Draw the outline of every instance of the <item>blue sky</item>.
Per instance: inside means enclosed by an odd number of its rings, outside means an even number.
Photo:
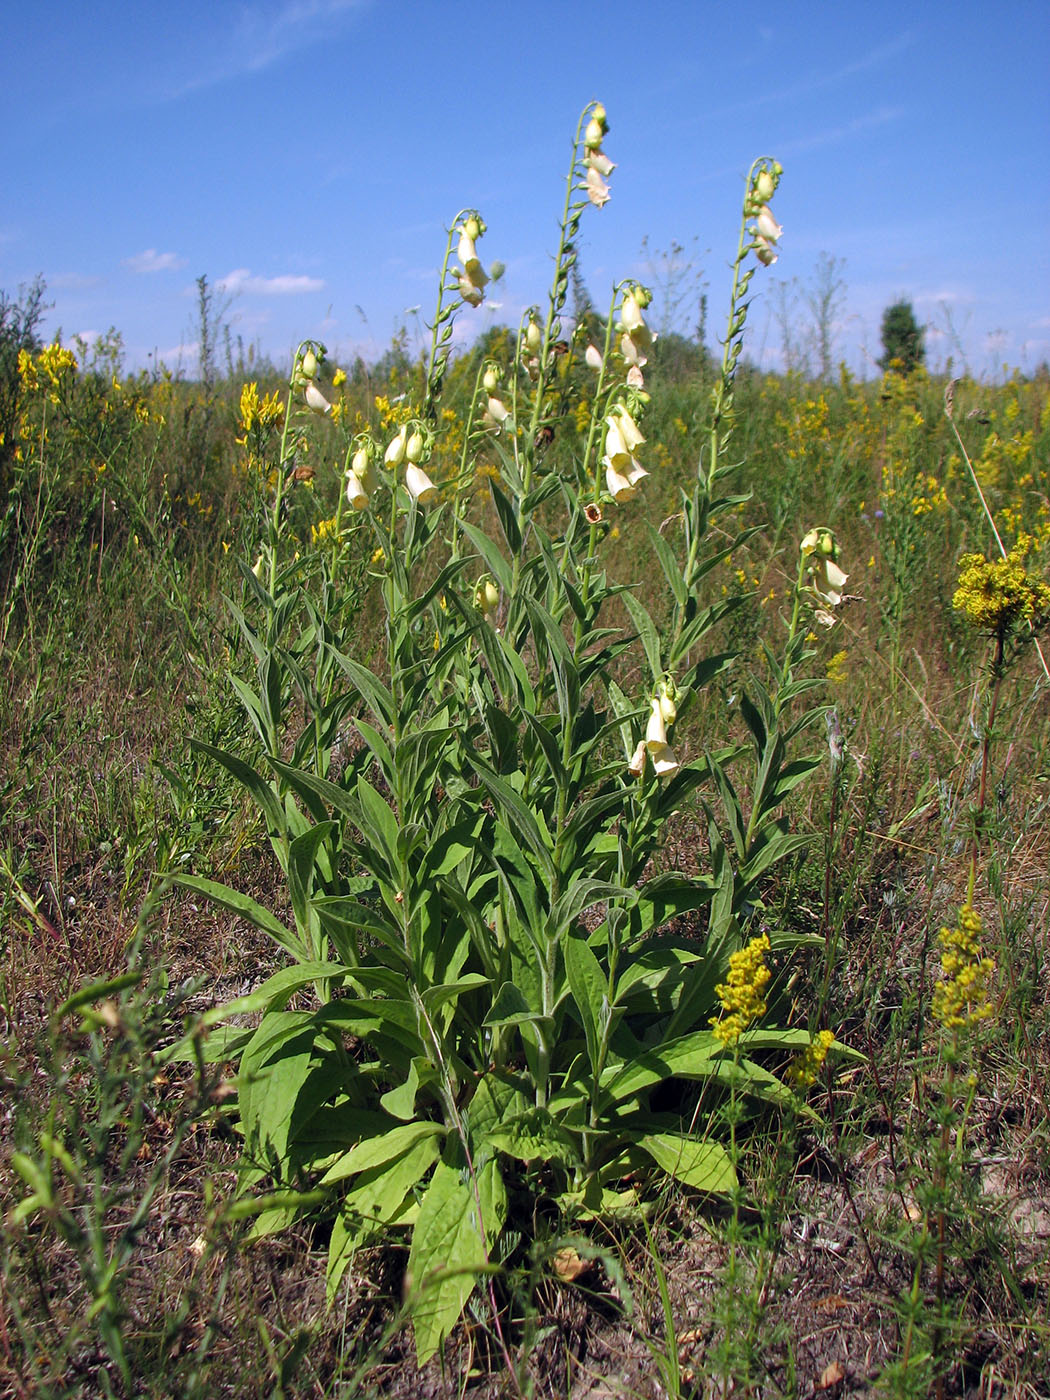
[[[609,110],[612,201],[584,217],[580,262],[592,299],[602,308],[616,278],[652,276],[641,243],[658,252],[680,242],[702,270],[710,300],[709,340],[719,333],[745,173],[754,155],[772,154],[786,169],[773,209],[784,228],[778,265],[756,277],[750,353],[773,368],[783,361],[784,327],[801,344],[808,324],[803,305],[822,252],[838,259],[846,293],[836,324],[836,354],[861,373],[873,371],[882,308],[903,295],[927,325],[930,362],[938,368],[949,353],[980,376],[1050,360],[1050,258],[1047,251],[1047,150],[1050,145],[1050,5],[1036,3],[795,3],[776,6],[552,0],[494,6],[457,0],[185,0],[180,4],[61,1],[7,8],[3,28],[9,62],[1,95],[6,196],[0,209],[0,287],[11,294],[39,273],[48,284],[50,332],[121,332],[131,368],[163,361],[195,370],[195,278],[202,273],[225,295],[232,332],[282,362],[302,336],[323,338],[336,358],[379,354],[402,322],[413,335],[433,304],[446,224],[463,205],[477,205],[489,224],[480,253],[508,265],[487,306],[463,318],[469,333],[518,314],[545,294],[572,133],[580,107],[597,97]]]

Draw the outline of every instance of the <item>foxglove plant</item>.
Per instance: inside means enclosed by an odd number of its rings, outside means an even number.
[[[702,600],[704,578],[752,533],[707,535],[741,498],[716,494],[732,424],[732,384],[746,312],[751,191],[778,166],[760,161],[749,182],[736,263],[725,360],[712,402],[709,450],[681,504],[679,546],[646,527],[669,597],[658,621],[632,589],[612,582],[600,562],[607,512],[628,503],[647,474],[640,462],[647,291],[631,282],[615,287],[595,370],[582,454],[566,467],[553,447],[562,418],[576,413],[557,380],[565,306],[581,219],[612,167],[600,150],[608,122],[596,103],[577,124],[548,306],[524,316],[512,364],[479,368],[457,477],[433,481],[427,471],[442,424],[439,405],[456,315],[485,290],[475,245],[485,225],[474,209],[451,222],[421,397],[383,452],[370,438],[349,444],[346,495],[382,594],[385,658],[377,670],[361,662],[355,629],[301,598],[279,529],[271,529],[262,579],[242,570],[263,628],[237,616],[258,665],[258,689],[236,683],[262,743],[259,767],[210,748],[255,800],[288,883],[290,924],[232,888],[192,875],[181,880],[266,931],[292,961],[248,996],[206,1014],[205,1057],[238,1061],[236,1111],[245,1146],[238,1212],[258,1211],[257,1234],[312,1210],[330,1217],[329,1297],[359,1245],[385,1230],[410,1232],[409,1293],[420,1361],[440,1346],[481,1274],[499,1327],[492,1272],[509,1210],[508,1174],[547,1194],[570,1221],[639,1210],[649,1176],[664,1172],[694,1191],[723,1194],[736,1188],[734,1163],[715,1136],[691,1131],[699,1083],[776,1104],[791,1095],[752,1050],[797,1048],[808,1033],[750,1027],[729,1054],[710,1024],[720,984],[760,905],[761,877],[800,844],[777,816],[785,797],[816,763],[786,760],[787,738],[774,722],[805,683],[781,687],[765,724],[752,705],[756,771],[752,816],[743,815],[726,770],[739,751],[712,734],[694,755],[668,733],[732,656],[711,653],[710,631],[741,599]],[[706,788],[720,799],[734,840],[727,848],[712,816],[710,870],[652,872],[666,826],[690,795]],[[489,483],[496,527],[487,529],[467,485],[480,447],[499,464]],[[310,723],[289,746],[279,699],[291,685],[301,690]],[[675,915],[701,910],[705,933],[686,937],[671,928]],[[308,608],[307,641],[284,640],[299,605]],[[332,755],[348,723],[357,736],[336,765]],[[633,632],[609,619],[621,602]],[[337,578],[327,574],[320,597],[335,597]],[[623,676],[650,673],[627,695]]]

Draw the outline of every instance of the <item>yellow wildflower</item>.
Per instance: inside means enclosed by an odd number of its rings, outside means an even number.
[[[941,927],[940,936],[942,977],[935,986],[932,1001],[932,1012],[945,1028],[954,1029],[969,1027],[993,1015],[993,1007],[988,998],[991,979],[994,972],[994,960],[982,956],[979,942],[982,926],[980,917],[970,904],[961,908],[957,927]]]
[[[815,1081],[826,1058],[827,1054],[835,1039],[834,1033],[829,1030],[819,1031],[811,1041],[792,1061],[786,1072],[786,1079],[792,1086],[801,1089],[811,1086]]]
[[[726,1047],[734,1045],[749,1023],[765,1014],[767,1008],[764,993],[772,975],[765,963],[765,956],[770,950],[770,939],[764,934],[752,939],[742,950],[730,955],[728,981],[715,987],[722,1009],[722,1017],[711,1017],[709,1022],[717,1039]]]
[[[1050,585],[1025,571],[1024,560],[1033,541],[1022,534],[1006,558],[989,560],[979,553],[962,556],[957,588],[953,598],[953,607],[965,614],[973,624],[1004,636],[1025,621],[1037,627],[1050,616]]]

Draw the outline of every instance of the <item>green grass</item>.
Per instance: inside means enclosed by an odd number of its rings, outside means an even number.
[[[231,1198],[237,1145],[222,1114],[223,1076],[166,1061],[165,1050],[183,1023],[274,971],[271,953],[242,923],[163,885],[177,871],[214,874],[269,905],[283,897],[263,835],[229,779],[188,747],[191,737],[253,756],[253,737],[224,675],[247,662],[222,598],[241,596],[236,558],[254,559],[261,485],[236,438],[240,382],[213,387],[82,374],[54,403],[27,397],[18,442],[3,445],[0,539],[0,1018],[4,1111],[0,1126],[0,1387],[17,1396],[455,1394],[469,1371],[482,1393],[586,1393],[587,1376],[618,1377],[625,1394],[652,1395],[657,1374],[678,1394],[808,1395],[824,1380],[829,1393],[926,1395],[940,1373],[946,1394],[1039,1395],[1050,1363],[1050,1110],[1048,687],[1030,646],[1002,687],[976,898],[995,965],[994,1018],[976,1036],[965,1072],[977,1075],[947,1206],[947,1255],[939,1291],[925,1228],[944,1073],[930,1012],[938,931],[964,900],[990,648],[951,607],[958,556],[993,544],[942,407],[944,385],[924,376],[823,385],[749,374],[737,386],[739,523],[766,527],[707,584],[713,601],[741,570],[754,598],[726,624],[725,637],[763,675],[762,639],[777,643],[801,534],[815,523],[832,525],[842,546],[850,599],[819,645],[845,744],[833,810],[830,779],[805,787],[789,813],[811,844],[763,890],[770,923],[821,937],[823,947],[777,966],[771,1002],[782,1024],[826,1024],[866,1059],[826,1072],[793,1122],[754,1117],[740,1124],[744,1192],[735,1216],[703,1199],[668,1192],[645,1231],[594,1227],[575,1280],[552,1268],[557,1222],[534,1219],[496,1286],[519,1378],[509,1378],[487,1312],[468,1313],[441,1362],[416,1379],[400,1303],[405,1254],[396,1241],[358,1256],[331,1313],[323,1310],[326,1240],[305,1229],[255,1244],[220,1209]],[[1050,386],[1017,377],[1001,387],[957,384],[954,414],[1005,541],[1027,529],[1045,573],[1050,553]],[[646,581],[654,572],[642,516],[673,535],[677,490],[694,472],[710,379],[697,372],[652,377],[647,435],[654,463],[648,495],[611,516],[605,554],[613,576]],[[343,420],[315,434],[313,483],[295,493],[289,519],[304,552],[335,509],[343,427],[386,429],[376,395],[393,400],[416,375],[404,365],[386,378],[361,375],[334,392]],[[110,992],[106,1020],[55,1019],[54,1010],[80,987],[123,974],[132,948],[150,970],[144,988]],[[431,475],[452,474],[475,367],[466,356],[449,371],[450,448]],[[705,869],[706,821],[686,809],[668,839],[667,863]],[[704,733],[720,712],[727,742],[741,733],[738,672],[705,696]],[[54,1204],[28,1221],[11,1216],[32,1187],[13,1162],[16,1151],[48,1171]],[[349,598],[366,657],[379,614],[366,588],[362,555]],[[64,1143],[77,1171],[67,1170],[44,1141]],[[101,1257],[117,1263],[109,1284],[99,1278]]]

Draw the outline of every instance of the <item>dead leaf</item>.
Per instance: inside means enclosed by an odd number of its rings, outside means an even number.
[[[557,1277],[564,1282],[574,1282],[593,1267],[592,1261],[582,1259],[574,1248],[566,1247],[553,1254],[552,1266]]]
[[[841,1383],[846,1378],[846,1371],[840,1362],[834,1361],[825,1367],[817,1384],[816,1389],[820,1391],[829,1389]]]
[[[840,1294],[836,1293],[831,1293],[818,1300],[814,1305],[816,1310],[822,1312],[834,1312],[849,1306],[849,1301]]]

